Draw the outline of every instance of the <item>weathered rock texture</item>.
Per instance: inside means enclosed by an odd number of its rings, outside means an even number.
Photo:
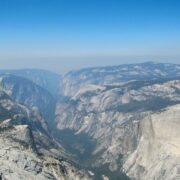
[[[1,179],[8,179],[6,180],[15,179],[29,180],[50,179],[67,179],[65,180],[73,179],[89,179],[89,175],[75,167],[72,162],[67,159],[68,157],[60,146],[53,138],[49,132],[45,121],[40,115],[37,109],[29,110],[26,106],[19,104],[15,102],[4,92],[0,90],[0,175]]]
[[[180,118],[179,114],[180,94],[179,65],[163,64],[147,63],[145,64],[129,65],[115,66],[117,67],[93,68],[72,72],[66,75],[64,79],[64,93],[68,96],[57,103],[56,110],[56,118],[57,128],[61,130],[68,129],[75,131],[75,134],[86,134],[95,140],[96,145],[92,152],[91,160],[91,165],[98,167],[103,165],[108,164],[111,171],[115,172],[123,170],[130,178],[135,179],[179,179],[179,163],[180,153],[179,144]]]

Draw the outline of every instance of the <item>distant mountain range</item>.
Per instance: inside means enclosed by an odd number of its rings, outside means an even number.
[[[26,179],[27,176],[33,179],[97,179],[124,180],[128,179],[143,180],[159,179],[166,180],[180,178],[179,170],[180,152],[180,64],[175,64],[147,62],[147,63],[88,68],[70,72],[63,76],[44,70],[35,70],[31,69],[17,70],[0,70],[0,139],[1,143],[0,154],[0,175],[2,179]]]

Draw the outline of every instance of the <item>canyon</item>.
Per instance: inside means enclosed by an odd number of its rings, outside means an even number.
[[[0,70],[0,137],[1,145],[0,156],[1,178],[8,179],[15,177],[18,179],[25,179],[26,175],[32,179],[103,179],[122,180],[131,179],[140,180],[155,179],[159,180],[180,179],[180,130],[180,65],[175,64],[147,62],[139,64],[130,64],[114,66],[87,68],[69,72],[63,76],[44,70],[34,70],[30,69],[18,70]]]

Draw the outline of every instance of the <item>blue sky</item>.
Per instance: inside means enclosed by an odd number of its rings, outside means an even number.
[[[116,64],[147,61],[151,60],[154,61],[180,63],[180,0],[0,0],[0,62],[2,68],[44,68],[62,72],[87,66]]]

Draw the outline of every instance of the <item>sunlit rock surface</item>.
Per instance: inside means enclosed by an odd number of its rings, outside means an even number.
[[[68,159],[68,157],[60,146],[53,138],[49,132],[45,122],[43,118],[35,111],[31,111],[26,107],[13,101],[4,91],[0,91],[0,175],[1,179],[8,179],[6,180],[14,179],[21,180],[32,179],[36,180],[43,179],[73,179],[89,179],[89,175],[85,172],[80,170],[76,167]]]

